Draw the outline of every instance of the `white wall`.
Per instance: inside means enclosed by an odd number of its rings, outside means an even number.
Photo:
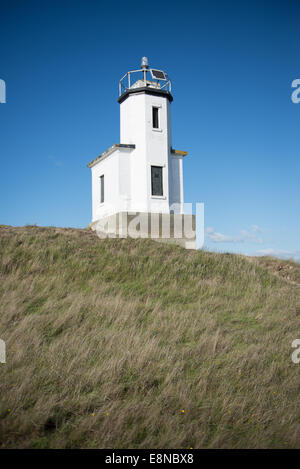
[[[136,149],[117,148],[110,155],[99,161],[92,168],[93,221],[121,211],[165,213],[170,213],[170,206],[174,203],[183,203],[182,172],[182,158],[171,154],[172,141],[171,136],[171,105],[168,99],[163,96],[140,93],[135,93],[126,98],[120,105],[120,144],[134,144]],[[163,197],[151,196],[151,165],[163,166]],[[159,107],[159,129],[153,129],[152,122],[152,106]],[[100,205],[100,183],[99,178],[104,173],[105,189],[105,198],[104,203]]]
[[[92,221],[94,221],[120,211],[128,211],[128,197],[130,197],[130,157],[131,149],[119,148],[92,167]],[[104,175],[104,203],[100,203],[100,175]]]
[[[171,144],[168,133],[169,105],[169,100],[165,97],[150,95],[145,95],[146,130],[147,145],[146,148],[147,172],[147,192],[148,204],[147,211],[154,212],[169,213],[169,173],[168,162]],[[163,166],[163,197],[151,196],[151,165]],[[152,107],[159,107],[159,129],[153,129],[152,124]]]
[[[130,198],[131,196],[130,207],[131,211],[147,211],[147,190],[146,192],[147,182],[146,153],[147,140],[146,139],[145,112],[145,94],[135,94],[128,97],[124,102],[120,104],[121,137],[121,143],[133,143],[136,147],[131,156],[130,163],[130,173],[131,185]]]
[[[129,95],[120,105],[120,133],[121,143],[127,144],[132,143],[137,146],[131,157],[131,211],[169,213],[169,166],[171,142],[171,108],[169,100],[163,96],[140,93]],[[151,193],[151,165],[163,166],[163,197],[153,197]],[[152,106],[159,107],[159,129],[153,129],[152,124]]]
[[[183,177],[182,170],[182,157],[178,156],[171,155],[169,162],[169,169],[170,191],[170,208],[174,204],[176,204],[175,213],[183,213],[183,184],[182,175]]]

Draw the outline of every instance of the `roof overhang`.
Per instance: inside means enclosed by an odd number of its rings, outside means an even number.
[[[173,100],[173,98],[170,92],[168,91],[150,87],[141,87],[139,88],[131,88],[129,89],[121,95],[118,99],[118,101],[120,104],[127,99],[130,95],[135,94],[146,94],[160,96],[166,97],[171,103]]]
[[[87,167],[91,168],[99,162],[99,161],[104,159],[110,155],[117,150],[127,150],[132,151],[130,150],[135,149],[135,144],[115,144],[101,154],[90,162],[91,163],[88,163]]]
[[[179,150],[176,150],[172,148],[171,151],[171,153],[175,156],[183,157],[188,155],[188,152],[183,151]]]

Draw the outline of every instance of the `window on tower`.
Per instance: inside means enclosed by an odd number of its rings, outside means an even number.
[[[162,172],[163,168],[159,166],[151,166],[151,186],[152,196],[163,196],[163,176]]]
[[[158,129],[159,127],[159,108],[153,106],[152,109],[152,122],[153,128]]]
[[[104,203],[104,175],[101,175],[100,178],[100,203]]]

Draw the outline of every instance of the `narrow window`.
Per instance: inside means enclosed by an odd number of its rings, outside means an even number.
[[[151,184],[152,196],[163,196],[163,190],[162,169],[164,168],[157,166],[151,166]]]
[[[152,118],[153,128],[159,129],[159,109],[156,107],[152,107]]]
[[[104,175],[101,175],[100,178],[100,203],[104,203]]]

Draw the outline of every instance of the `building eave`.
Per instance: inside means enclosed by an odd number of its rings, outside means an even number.
[[[146,94],[159,96],[166,97],[171,103],[173,100],[173,98],[170,92],[168,91],[157,88],[147,87],[140,87],[136,88],[131,88],[125,91],[118,99],[118,101],[120,104],[131,95],[134,94]]]
[[[91,168],[101,160],[102,160],[117,150],[128,149],[130,150],[135,149],[135,144],[122,144],[118,143],[120,144],[115,144],[113,145],[101,154],[94,159],[89,163],[88,162],[87,167]]]
[[[176,150],[172,148],[171,151],[172,154],[176,156],[181,156],[183,157],[188,155],[188,152],[179,150]]]

